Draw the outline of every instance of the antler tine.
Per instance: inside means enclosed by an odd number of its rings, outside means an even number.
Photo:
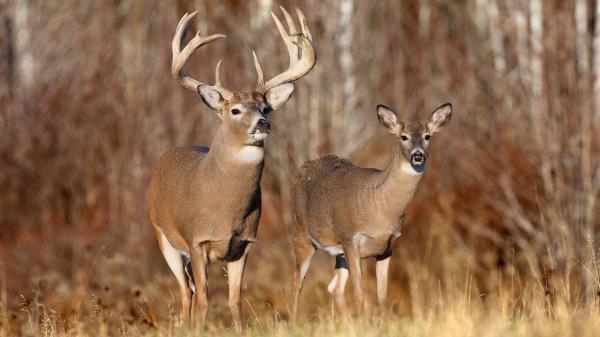
[[[276,15],[272,11],[271,15],[288,50],[290,62],[287,70],[266,82],[264,86],[265,91],[280,84],[294,81],[304,76],[313,68],[316,63],[316,53],[312,44],[312,37],[309,29],[306,23],[306,19],[302,12],[297,9],[297,14],[301,25],[302,33],[298,32],[292,19],[288,12],[282,6],[281,9],[286,20],[290,33],[287,32]]]
[[[281,36],[285,44],[289,54],[290,60],[290,62],[294,62],[298,60],[297,46],[295,46],[292,40],[291,35],[290,37],[280,21],[277,17],[272,11],[271,14]]]
[[[294,22],[291,16],[287,10],[282,6],[279,6],[285,18],[288,28],[290,34],[288,35],[293,36],[297,33],[297,31]]]
[[[265,85],[263,73],[260,63],[254,50],[252,50],[254,64],[257,74],[257,84],[256,91],[260,92],[264,92],[265,88]]]
[[[172,62],[174,65],[179,57],[183,43],[183,36],[185,36],[190,27],[190,20],[197,12],[190,13],[192,14],[186,13],[184,14],[178,23],[175,34],[172,41]]]
[[[300,9],[296,7],[296,12],[299,19],[301,26],[302,32],[312,43],[312,35],[308,27],[306,19],[303,13]]]
[[[219,39],[227,37],[225,35],[219,34],[215,34],[208,36],[203,36],[198,32],[182,50],[181,48],[187,32],[191,26],[191,21],[197,13],[197,11],[191,13],[187,13],[183,15],[178,24],[172,43],[172,53],[173,55],[171,72],[176,81],[185,88],[191,90],[196,91],[199,86],[205,84],[189,76],[181,70],[195,51],[202,46]],[[219,80],[213,87],[225,98],[231,97],[232,93],[228,90],[222,87]],[[217,74],[221,64],[217,65]]]
[[[228,99],[232,97],[233,93],[227,89],[223,87],[220,74],[221,64],[222,60],[219,60],[215,69],[215,85],[212,87],[214,88],[220,93],[223,98]]]

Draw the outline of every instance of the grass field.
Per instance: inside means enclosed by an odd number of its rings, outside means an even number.
[[[598,297],[588,305],[582,305],[583,299],[569,298],[569,283],[561,283],[562,292],[550,295],[541,283],[525,282],[517,272],[492,273],[487,280],[497,278],[496,287],[482,293],[475,274],[463,273],[450,271],[440,279],[426,268],[431,261],[413,265],[398,263],[392,265],[389,301],[383,311],[373,307],[367,312],[344,319],[334,313],[332,300],[326,290],[333,264],[332,259],[324,253],[318,254],[308,275],[301,301],[300,319],[296,326],[291,326],[288,317],[291,276],[291,258],[288,254],[272,255],[270,250],[285,251],[282,242],[272,241],[272,246],[256,245],[251,253],[244,283],[244,319],[247,325],[244,335],[253,336],[545,336],[597,336],[600,329],[600,314],[597,303]],[[32,290],[21,295],[8,294],[12,309],[3,308],[0,314],[0,336],[181,336],[204,335],[234,336],[227,304],[227,289],[225,272],[221,264],[212,264],[209,270],[209,312],[207,325],[199,334],[193,333],[180,325],[178,294],[174,279],[153,246],[138,250],[143,258],[101,248],[86,259],[82,256],[84,268],[77,271],[72,279],[65,278],[56,272],[49,272],[30,281]],[[374,291],[373,263],[365,262],[362,267],[370,271],[366,277],[370,302],[375,304]],[[351,287],[347,287],[347,300],[351,300]]]
[[[578,313],[557,318],[553,320],[537,317],[515,321],[501,320],[496,317],[492,319],[488,317],[458,317],[454,314],[436,316],[421,320],[386,319],[374,322],[367,322],[360,320],[349,323],[336,323],[324,321],[304,324],[293,327],[281,322],[273,322],[264,326],[256,325],[242,334],[249,336],[341,336],[360,337],[383,336],[462,336],[466,337],[475,336],[491,337],[514,336],[554,336],[558,337],[571,336],[591,337],[597,336],[600,325],[597,318],[590,317],[590,313]],[[72,322],[72,330],[68,332],[54,331],[53,325],[46,328],[39,335],[44,336],[202,336],[234,336],[239,335],[230,330],[224,330],[216,326],[210,326],[200,333],[194,333],[181,329],[171,329],[167,328],[141,332],[139,328],[125,325],[117,331],[112,331],[102,324],[88,324],[81,322]],[[37,335],[33,332],[26,335]]]
[[[247,316],[248,326],[242,335],[253,336],[348,336],[364,337],[373,336],[454,336],[468,337],[489,336],[576,336],[580,337],[597,336],[600,329],[600,318],[598,310],[589,308],[571,309],[563,308],[550,314],[544,310],[534,313],[507,312],[499,308],[484,308],[480,300],[460,300],[440,306],[437,310],[427,311],[417,317],[406,317],[391,312],[374,314],[370,316],[363,315],[349,319],[333,319],[327,299],[323,298],[324,302],[323,308],[307,316],[295,326],[291,326],[275,308],[258,312],[250,310]],[[135,313],[123,314],[114,309],[102,308],[102,304],[96,302],[93,314],[75,311],[67,315],[41,303],[34,303],[24,307],[18,312],[2,312],[3,322],[0,332],[2,336],[22,335],[28,336],[238,336],[228,325],[229,320],[222,305],[209,314],[210,321],[205,328],[198,332],[193,332],[179,326],[172,302],[169,308],[170,316],[158,319],[152,315],[155,308],[145,305],[140,305]]]

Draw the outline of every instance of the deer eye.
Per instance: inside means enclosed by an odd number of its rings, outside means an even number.
[[[431,137],[431,135],[427,134],[429,135],[425,135],[424,138],[426,141],[429,141]]]
[[[238,109],[232,109],[231,112],[232,115],[238,115],[242,112]]]
[[[407,141],[408,140],[408,136],[404,135],[401,136],[402,141]]]

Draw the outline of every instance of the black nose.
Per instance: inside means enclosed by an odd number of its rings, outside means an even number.
[[[255,130],[261,133],[270,133],[271,129],[270,125],[266,119],[260,119],[257,123]]]
[[[425,157],[423,153],[421,152],[416,152],[411,155],[411,161],[415,162],[416,163],[420,163],[424,161],[425,159]]]

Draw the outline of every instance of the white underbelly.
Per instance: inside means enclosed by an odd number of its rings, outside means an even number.
[[[361,256],[373,254],[370,250],[372,250],[372,246],[370,249],[368,244],[370,240],[374,239],[373,237],[363,232],[360,232],[353,235],[353,241],[354,245],[358,251],[360,257]],[[343,249],[341,245],[324,245],[320,243],[309,234],[308,236],[313,245],[318,248],[325,251],[332,256],[336,256],[344,253]],[[396,237],[393,237],[394,240]]]
[[[319,249],[326,251],[329,255],[336,256],[344,253],[342,248],[341,245],[323,245],[320,243],[309,234],[308,237],[312,244]]]

